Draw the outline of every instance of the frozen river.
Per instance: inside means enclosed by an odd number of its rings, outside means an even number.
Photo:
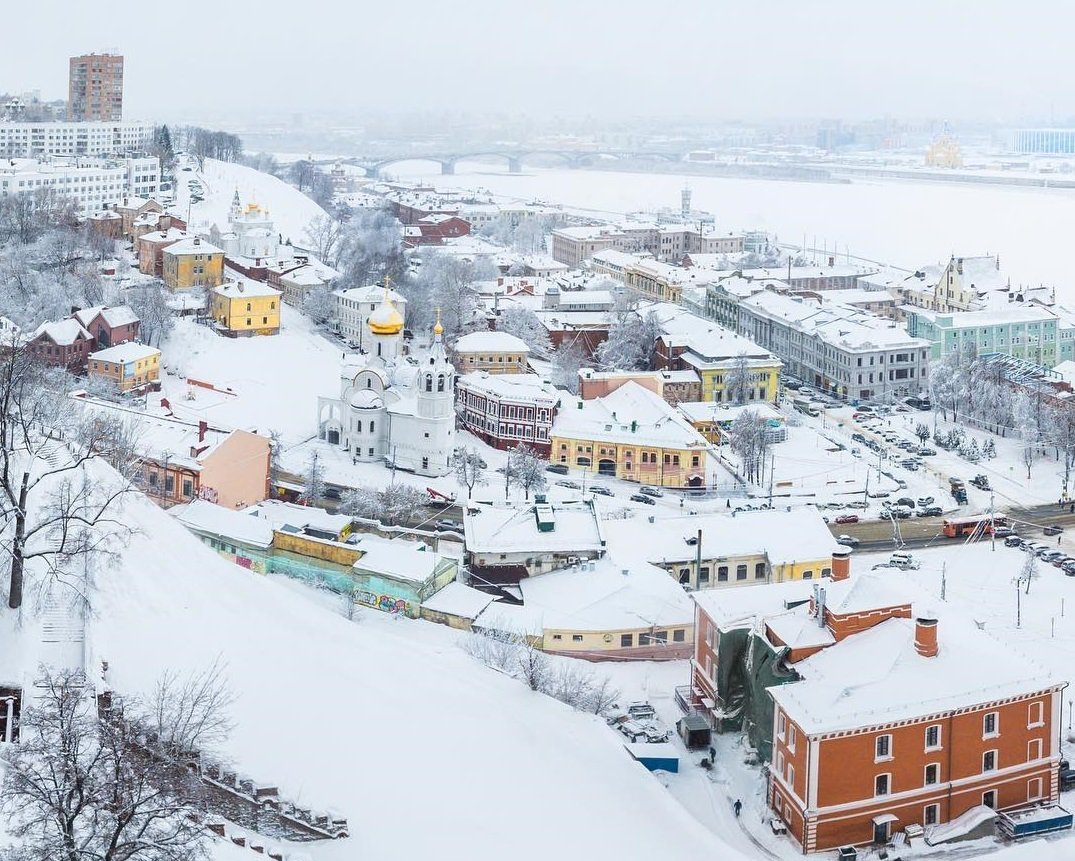
[[[1016,188],[1003,186],[862,179],[842,184],[654,173],[625,173],[595,170],[537,169],[521,174],[498,172],[498,167],[460,162],[454,176],[440,176],[438,166],[423,162],[404,162],[389,169],[400,179],[425,179],[440,187],[480,187],[502,196],[525,200],[540,199],[604,215],[664,207],[677,208],[685,181],[692,188],[694,208],[712,211],[721,229],[767,229],[784,242],[830,248],[909,269],[958,255],[1000,254],[1002,267],[1014,283],[1053,284],[1065,299],[1075,304],[1075,276],[1070,255],[1075,224],[1075,190]]]

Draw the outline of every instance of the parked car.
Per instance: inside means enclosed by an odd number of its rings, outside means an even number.
[[[979,489],[987,491],[991,489],[991,485],[987,476],[983,474],[978,474],[971,480],[971,484]]]
[[[913,509],[915,506],[915,501],[908,497],[901,497],[896,500],[896,504],[901,506],[905,506]]]
[[[849,524],[858,523],[859,519],[858,515],[850,514],[844,514],[835,518],[835,524]]]
[[[871,498],[882,499],[887,498],[891,495],[888,491],[875,491],[867,494]]]
[[[555,482],[556,485],[562,487],[575,490],[580,490],[582,485],[573,480],[567,479],[563,479]]]
[[[568,467],[563,464],[551,464],[546,467],[546,471],[564,475],[568,474]]]
[[[923,496],[918,498],[917,503],[920,506],[928,506],[934,503],[935,499],[931,496]]]
[[[851,435],[852,441],[857,442],[861,444],[866,444],[866,438],[862,433],[856,432]]]
[[[649,496],[641,493],[636,493],[629,497],[631,501],[639,502],[650,505],[655,505],[655,499]]]
[[[894,553],[890,556],[889,565],[904,570],[911,570],[920,568],[920,563],[908,552],[899,551]]]
[[[1044,535],[1049,536],[1053,536],[1061,534],[1063,532],[1063,528],[1059,526],[1050,524],[1045,526],[1042,531]]]
[[[1072,557],[1065,554],[1059,557],[1052,559],[1051,563],[1054,567],[1061,568],[1068,563],[1075,563],[1075,558]]]
[[[447,531],[462,532],[463,530],[462,525],[454,521],[447,519],[440,519],[435,522],[435,526],[440,530]]]
[[[1061,568],[1065,575],[1070,576],[1075,576],[1075,560],[1064,563]]]
[[[849,535],[844,534],[839,536],[836,540],[837,543],[841,545],[853,548],[858,547],[860,543],[859,539]]]
[[[1058,550],[1048,550],[1042,554],[1040,558],[1047,562],[1052,563],[1058,559],[1062,559],[1067,555],[1064,551]]]
[[[935,456],[937,453],[935,449],[927,446],[922,446],[924,447],[919,448],[917,452],[919,456]]]
[[[653,497],[661,497],[664,495],[662,490],[658,488],[650,486],[642,486],[639,490],[640,493]]]
[[[940,506],[930,505],[918,509],[917,514],[918,517],[931,517],[943,515],[943,510]]]
[[[613,491],[607,487],[602,485],[595,485],[590,488],[591,493],[609,497],[613,497],[615,495]]]
[[[1010,547],[1020,547],[1024,541],[1019,535],[1011,534],[1004,539],[1005,546]]]
[[[1014,535],[1014,530],[1008,526],[999,526],[994,528],[993,533],[994,537],[999,538],[1007,538]]]
[[[915,509],[902,505],[896,505],[890,509],[892,514],[899,519],[907,519],[913,516],[915,512]]]

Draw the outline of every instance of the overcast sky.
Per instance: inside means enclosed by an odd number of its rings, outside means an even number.
[[[391,0],[185,0],[181,3],[77,3],[72,0],[28,0],[6,12],[4,48],[0,53],[0,91],[41,90],[46,97],[66,97],[67,58],[72,54],[116,49],[126,57],[126,117],[154,119],[272,115],[330,110],[359,119],[363,110],[412,111],[452,110],[608,117],[696,115],[700,118],[815,117],[923,117],[1047,122],[1075,117],[1074,4],[1033,0],[933,0],[779,2],[707,0]]]

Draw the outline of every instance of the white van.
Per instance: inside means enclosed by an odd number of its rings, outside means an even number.
[[[898,568],[902,570],[911,570],[920,568],[920,563],[908,552],[899,551],[891,554],[889,561],[889,566]]]

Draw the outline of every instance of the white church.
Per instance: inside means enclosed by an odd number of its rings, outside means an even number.
[[[232,259],[246,258],[260,265],[293,259],[294,253],[290,244],[282,243],[270,215],[270,211],[251,201],[244,207],[241,202],[237,188],[229,210],[227,231],[221,232],[214,226],[210,233],[210,241],[222,248],[226,256]]]
[[[355,461],[382,461],[422,475],[439,476],[449,473],[455,440],[454,369],[446,356],[441,323],[435,325],[433,345],[421,355],[404,355],[403,338],[404,318],[395,306],[387,288],[383,300],[367,321],[369,335],[366,353],[344,355],[341,369],[339,398],[318,397],[318,434],[321,439],[350,451]]]

